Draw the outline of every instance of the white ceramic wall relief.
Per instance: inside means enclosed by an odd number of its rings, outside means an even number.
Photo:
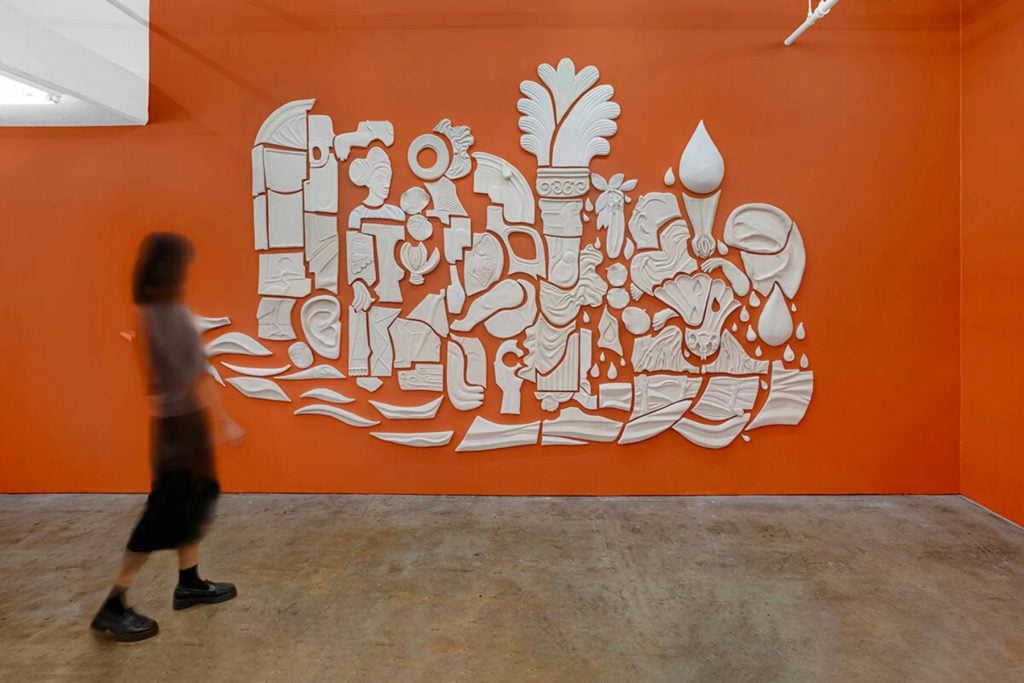
[[[434,128],[397,132],[389,121],[368,120],[345,132],[310,99],[290,102],[271,113],[257,134],[251,152],[254,245],[258,255],[256,324],[233,330],[227,318],[196,319],[201,334],[223,327],[207,347],[209,355],[230,357],[218,365],[230,385],[247,397],[288,402],[283,386],[302,386],[297,414],[328,416],[349,427],[381,426],[372,437],[391,444],[471,452],[519,446],[574,446],[597,442],[619,446],[673,438],[710,450],[755,440],[758,427],[799,424],[808,410],[814,385],[805,333],[806,311],[794,316],[806,265],[805,239],[790,215],[772,204],[736,201],[725,176],[725,158],[704,121],[691,118],[692,136],[661,146],[674,151],[657,162],[656,187],[643,187],[634,171],[600,159],[611,154],[620,112],[612,86],[601,82],[600,70],[564,59],[518,84],[520,146],[537,162],[529,168],[486,151],[469,126],[444,118]],[[406,164],[415,183],[392,189],[392,163]],[[462,200],[474,194],[487,207],[471,216]],[[238,361],[230,356],[266,356],[266,367]]]

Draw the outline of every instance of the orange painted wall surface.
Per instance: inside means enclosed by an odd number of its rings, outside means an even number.
[[[316,96],[318,112],[331,114],[340,133],[364,119],[391,119],[395,124],[395,189],[413,181],[403,157],[407,143],[445,117],[471,125],[478,149],[532,167],[517,138],[518,83],[563,56],[598,66],[623,109],[609,159],[596,158],[591,169],[606,175],[621,170],[653,190],[703,117],[728,164],[716,236],[729,209],[743,202],[768,201],[787,210],[803,231],[809,264],[799,298],[815,375],[814,399],[801,426],[766,428],[720,452],[698,449],[671,432],[631,447],[536,448],[472,454],[390,447],[330,420],[295,418],[287,408],[223,391],[225,405],[249,430],[245,448],[219,454],[224,488],[237,491],[604,494],[866,492],[952,493],[959,490],[958,191],[959,21],[956,0],[912,0],[844,5],[790,50],[780,42],[802,19],[803,5],[787,0],[608,2],[434,3],[153,0],[151,124],[141,128],[0,130],[0,156],[3,398],[0,491],[140,491],[148,486],[146,415],[132,349],[118,334],[132,326],[128,279],[137,242],[148,229],[169,228],[190,234],[201,254],[191,273],[190,304],[204,315],[232,314],[241,329],[255,336],[257,260],[251,246],[250,149],[255,132],[272,109],[289,100]],[[1009,259],[1009,244],[994,241],[979,259]],[[983,353],[985,364],[1016,362],[1014,354]]]
[[[1014,309],[1024,293],[1024,270],[1018,257],[1024,246],[1024,215],[1021,161],[1024,156],[1024,136],[1020,123],[1024,115],[1024,90],[1021,86],[1021,69],[1024,64],[1024,3],[987,0],[964,4],[963,194],[963,277],[962,493],[1015,522],[1024,524],[1024,359],[1021,342],[1024,320]]]

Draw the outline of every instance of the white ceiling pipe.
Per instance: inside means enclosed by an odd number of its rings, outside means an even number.
[[[839,0],[821,0],[815,10],[809,11],[806,19],[784,42],[785,46],[791,46],[799,37],[819,20],[825,16]]]

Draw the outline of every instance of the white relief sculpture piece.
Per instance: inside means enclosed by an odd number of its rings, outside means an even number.
[[[408,315],[409,319],[426,323],[441,337],[446,337],[449,332],[447,313],[445,301],[446,291],[442,289],[440,292],[427,294]]]
[[[438,398],[425,404],[410,406],[402,406],[371,400],[369,402],[382,416],[388,419],[399,420],[409,420],[434,419],[443,400],[443,396]]]
[[[658,234],[660,229],[670,221],[681,218],[678,200],[670,193],[655,192],[642,195],[639,199],[633,211],[629,224],[629,231],[638,249],[655,249],[659,247]]]
[[[712,227],[714,223],[721,194],[720,190],[709,197],[692,197],[683,192],[684,204],[694,233],[691,245],[696,256],[703,259],[712,256],[718,245],[712,234]]]
[[[596,415],[592,415],[574,407],[562,408],[557,417],[551,419],[547,419],[542,422],[542,434],[547,437],[567,438],[581,440],[587,442],[613,442],[617,439],[622,428],[622,422]]]
[[[368,321],[370,352],[370,375],[378,377],[391,375],[393,370],[394,352],[389,329],[400,313],[400,309],[378,306],[374,306],[369,310]]]
[[[678,403],[696,397],[700,390],[703,381],[701,377],[682,375],[654,374],[639,374],[634,376],[633,392],[634,396],[632,411],[630,421],[670,405]]]
[[[371,223],[364,223],[361,228],[362,233],[373,237],[376,250],[376,261],[378,265],[379,274],[378,283],[374,290],[381,302],[396,303],[402,302],[400,283],[405,276],[405,272],[396,260],[395,249],[396,245],[404,239],[404,227],[391,225]]]
[[[310,213],[306,213],[304,221],[305,229],[305,258],[314,277],[314,288],[325,289],[337,294],[338,290],[339,256],[339,244],[337,216]]]
[[[684,417],[673,425],[673,429],[681,435],[688,441],[700,447],[711,449],[721,449],[732,443],[744,428],[749,420],[749,415],[743,414],[714,425],[695,421]]]
[[[640,442],[654,437],[670,429],[682,416],[691,405],[691,401],[687,400],[667,405],[629,421],[624,428],[618,442],[621,446]]]
[[[706,388],[693,408],[692,412],[697,415],[710,421],[720,421],[732,418],[743,414],[752,408],[756,400],[759,385],[756,377],[743,377],[713,376],[708,381]]]
[[[725,170],[724,159],[707,131],[703,119],[698,124],[681,155],[679,163],[679,181],[687,189],[698,194],[708,194],[715,191],[720,185],[723,179]]]
[[[341,134],[335,137],[333,145],[338,160],[343,162],[347,160],[352,148],[364,148],[375,142],[380,142],[386,146],[391,146],[394,141],[394,132],[393,125],[388,121],[362,121],[357,126],[356,131]]]
[[[502,241],[508,254],[508,274],[521,273],[537,277],[545,277],[547,272],[547,265],[545,244],[537,230],[528,226],[520,226],[505,224],[500,207],[488,207],[486,229],[497,234]],[[532,241],[531,257],[525,257],[517,252],[512,242],[511,235],[524,235]]]
[[[322,380],[339,379],[344,379],[346,376],[334,367],[329,365],[317,365],[289,374],[276,376],[275,379],[280,380],[303,380],[318,379]]]
[[[304,334],[309,344],[316,353],[326,358],[334,360],[338,359],[340,355],[342,326],[341,319],[341,306],[335,297],[328,295],[321,295],[308,300],[303,304],[300,314],[300,318]]]
[[[451,159],[447,146],[439,136],[432,134],[422,134],[413,140],[408,149],[407,156],[407,161],[410,168],[417,177],[423,180],[430,181],[436,180],[444,175],[449,166]],[[431,150],[434,156],[434,163],[428,167],[422,166],[419,162],[419,154],[425,150]]]
[[[719,350],[715,360],[702,366],[701,371],[706,374],[740,375],[753,374],[766,374],[768,370],[768,361],[758,361],[751,357],[736,338],[729,331],[722,334]]]
[[[462,440],[456,448],[456,452],[471,452],[538,444],[540,429],[540,422],[534,422],[522,424],[500,424],[492,422],[480,416],[476,416]]]
[[[330,417],[352,427],[367,427],[379,425],[379,421],[369,419],[342,408],[330,405],[322,404],[312,404],[301,407],[294,411],[294,415],[317,415]]]
[[[459,198],[456,186],[449,178],[444,177],[434,182],[426,182],[425,185],[431,197],[433,208],[427,212],[428,216],[437,218],[447,225],[453,217],[464,217],[469,215]]]
[[[416,240],[421,241],[429,239],[433,234],[433,226],[429,219],[419,214],[408,217],[410,218],[406,222],[406,228],[409,236]]]
[[[471,155],[478,163],[473,175],[473,192],[481,194],[486,194],[491,202],[502,207],[504,220],[510,223],[518,223],[533,224],[535,219],[535,207],[533,194],[529,184],[519,170],[505,160],[491,154],[478,152]]]
[[[393,366],[398,369],[406,369],[412,367],[415,362],[438,362],[440,358],[440,338],[428,325],[420,321],[397,318],[389,328],[394,357]]]
[[[793,333],[793,323],[791,313],[787,305],[780,286],[777,282],[773,287],[758,317],[757,332],[760,339],[770,346],[781,346],[789,340]]]
[[[305,342],[299,341],[291,345],[288,350],[288,355],[293,365],[301,369],[311,366],[314,361],[314,357],[310,348]]]
[[[358,377],[369,375],[369,359],[371,351],[369,338],[368,315],[365,310],[357,311],[354,306],[349,306],[348,329],[348,371],[350,375]]]
[[[376,270],[376,260],[373,236],[353,231],[346,231],[347,282],[351,284],[359,280],[370,286],[374,285],[377,279]]]
[[[602,313],[598,328],[599,335],[598,336],[597,347],[607,349],[621,356],[623,352],[620,340],[618,319],[605,308]]]
[[[219,355],[230,354],[260,356],[269,356],[273,353],[258,341],[243,333],[237,332],[228,332],[216,338],[205,347],[206,357],[211,358]]]
[[[417,365],[412,370],[403,370],[398,372],[398,380],[400,389],[408,391],[427,391],[442,392],[444,388],[444,365],[425,363]]]
[[[228,317],[210,317],[193,315],[193,323],[195,328],[199,334],[231,324],[231,319]]]
[[[476,410],[483,403],[484,397],[483,387],[469,385],[466,380],[466,356],[459,343],[449,340],[446,345],[446,356],[445,389],[451,403],[457,410],[464,411]]]
[[[806,256],[802,235],[793,220],[782,210],[769,204],[754,203],[739,206],[731,213],[726,222],[723,239],[729,246],[739,250],[746,274],[750,279],[755,290],[767,297],[776,281],[790,300],[795,297],[801,283],[806,263]],[[756,307],[755,294],[751,294],[751,305]]]
[[[472,163],[468,151],[475,141],[468,125],[454,125],[450,119],[444,118],[432,130],[443,134],[448,140],[452,148],[451,162],[445,174],[446,179],[457,180],[466,176],[472,169]]]
[[[599,385],[598,390],[598,406],[603,409],[607,408],[621,410],[629,412],[632,407],[633,396],[631,383],[604,383]]]
[[[480,340],[474,337],[463,337],[455,335],[449,335],[451,339],[460,345],[466,357],[466,380],[469,384],[487,388],[487,355]]]
[[[258,338],[272,340],[291,340],[297,338],[291,324],[291,316],[295,301],[294,299],[287,299],[264,297],[260,301],[257,311],[258,331]]]
[[[370,435],[383,441],[400,445],[414,447],[436,447],[448,445],[454,435],[454,431],[430,432],[370,432]]]
[[[232,386],[245,396],[252,398],[274,401],[288,402],[291,400],[279,385],[271,380],[260,377],[232,377],[227,379],[227,383]]]
[[[383,381],[376,377],[368,377],[364,376],[356,379],[356,384],[362,389],[371,393],[375,392],[383,386]]]
[[[667,371],[693,373],[699,373],[699,369],[686,361],[683,355],[683,332],[677,326],[667,326],[656,334],[639,337],[634,341],[631,358],[631,362],[634,372],[656,372]]]
[[[457,265],[449,265],[449,283],[445,290],[445,301],[447,311],[451,314],[457,315],[462,313],[466,298],[466,293],[461,281]]]
[[[410,275],[410,284],[417,285],[423,284],[425,275],[433,271],[437,266],[440,260],[440,251],[435,247],[428,257],[427,247],[421,243],[414,246],[408,242],[401,244],[400,253],[401,264]]]
[[[354,131],[336,134],[331,117],[314,110],[316,100],[295,100],[277,109],[263,123],[251,149],[254,246],[259,258],[257,333],[268,345],[234,331],[210,341],[209,354],[262,355],[278,361],[272,368],[218,363],[238,375],[227,379],[243,394],[287,402],[278,380],[339,380],[345,377],[332,363],[341,357],[343,332],[348,374],[365,392],[396,384],[400,390],[433,392],[431,401],[372,401],[383,419],[436,424],[444,400],[466,415],[437,430],[367,432],[389,444],[474,451],[516,445],[575,446],[598,442],[623,446],[666,434],[703,448],[723,448],[758,426],[799,423],[809,405],[814,377],[799,343],[806,338],[805,322],[793,320],[807,259],[802,234],[788,214],[771,204],[741,202],[724,186],[725,159],[701,120],[677,159],[661,160],[663,188],[645,188],[624,174],[590,168],[594,158],[610,154],[620,112],[612,86],[601,82],[597,68],[562,59],[521,83],[518,104],[521,147],[537,161],[531,169],[486,152],[471,152],[475,141],[471,128],[444,117],[431,131],[408,131],[406,161],[417,180],[392,197],[391,147],[396,133],[389,121],[362,121]],[[337,407],[355,400],[326,387],[306,391],[300,414],[324,415],[364,428],[377,422]],[[498,405],[487,397],[500,391],[501,415],[549,413],[544,421],[499,425],[480,416]],[[232,324],[228,319],[196,319],[200,333]],[[349,212],[342,244],[337,217],[342,205]],[[470,191],[483,196],[472,204],[473,218],[460,198]],[[621,410],[621,421],[585,411]],[[345,278],[339,281],[340,258],[345,258]],[[722,201],[735,209],[718,212]]]
[[[473,237],[473,246],[464,256],[464,266],[465,288],[467,295],[472,296],[485,290],[497,281],[504,269],[504,253],[499,241],[492,233],[476,233]]]
[[[401,195],[399,204],[401,209],[407,214],[411,216],[419,214],[427,207],[430,202],[430,197],[426,190],[419,186],[414,186],[404,191]]]
[[[307,391],[300,395],[301,398],[306,398],[338,404],[346,404],[354,402],[356,399],[346,396],[330,389],[322,388],[316,388]]]
[[[289,365],[273,368],[240,366],[222,361],[221,365],[239,374],[256,377],[267,377],[282,374],[292,367]]]
[[[276,252],[259,255],[259,280],[258,293],[262,295],[299,298],[305,297],[311,292],[312,284],[306,275],[303,252]]]
[[[471,223],[469,219],[465,217],[452,216],[450,220],[450,226],[444,228],[444,251],[446,263],[455,264],[462,260],[464,251],[470,247],[472,242]]]
[[[524,381],[516,374],[524,365],[520,362],[510,366],[506,364],[504,359],[509,353],[522,360],[524,353],[518,346],[515,340],[509,339],[502,342],[495,355],[493,369],[494,367],[495,382],[502,392],[501,414],[519,414],[521,410],[521,387]]]

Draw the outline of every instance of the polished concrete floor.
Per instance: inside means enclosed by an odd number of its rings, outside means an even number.
[[[0,681],[98,680],[247,681],[1024,681],[1024,532],[957,497],[593,498],[517,498],[249,495],[224,497],[200,566],[206,578],[236,581],[241,595],[234,602],[173,613],[169,602],[177,568],[172,553],[157,554],[144,569],[129,602],[159,621],[162,632],[152,641],[118,645],[90,636],[86,624],[104,595],[124,540],[144,500],[139,496],[0,496]]]

